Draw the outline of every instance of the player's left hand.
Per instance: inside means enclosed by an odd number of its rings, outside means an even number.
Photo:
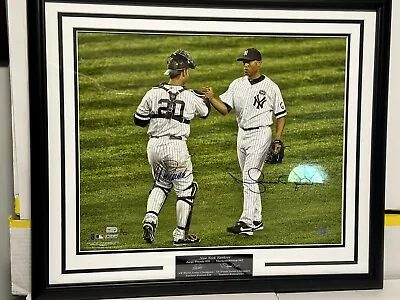
[[[285,147],[282,141],[277,139],[275,139],[271,144],[268,150],[266,161],[266,163],[273,164],[282,163],[282,161],[284,157],[284,151]]]

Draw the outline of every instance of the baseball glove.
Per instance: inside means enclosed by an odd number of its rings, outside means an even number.
[[[284,157],[284,151],[285,147],[282,141],[280,140],[274,140],[268,149],[267,157],[265,162],[271,164],[283,163],[282,162],[282,161]]]

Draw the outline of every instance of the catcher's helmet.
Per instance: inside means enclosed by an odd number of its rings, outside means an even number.
[[[168,75],[173,71],[178,71],[190,68],[194,70],[196,66],[191,56],[187,51],[180,49],[179,49],[175,51],[168,57],[167,62],[167,69],[164,74]]]

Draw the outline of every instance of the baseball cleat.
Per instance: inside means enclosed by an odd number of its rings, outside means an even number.
[[[200,238],[193,234],[189,234],[188,236],[183,239],[180,239],[176,241],[174,239],[173,244],[173,245],[178,246],[190,245],[193,244],[198,243],[200,242]]]
[[[263,224],[263,222],[261,221],[255,221],[253,222],[253,226],[252,230],[255,231],[263,230],[264,229]]]
[[[232,226],[227,228],[227,231],[234,234],[240,234],[249,235],[249,236],[253,235],[253,228],[241,221],[237,222]]]
[[[154,242],[155,236],[155,224],[151,223],[145,223],[143,226],[143,238],[147,243],[151,244]]]

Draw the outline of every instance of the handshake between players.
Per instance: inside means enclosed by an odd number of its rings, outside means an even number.
[[[189,69],[195,69],[195,64],[189,53],[183,50],[176,50],[168,59],[165,74],[170,76],[169,83],[162,83],[148,91],[144,97],[135,114],[135,124],[142,127],[149,125],[148,133],[150,137],[148,147],[148,159],[151,165],[154,181],[147,203],[147,209],[143,222],[143,240],[153,244],[158,223],[158,215],[170,191],[173,187],[177,195],[177,225],[173,233],[173,244],[178,246],[199,243],[201,238],[189,233],[192,213],[198,186],[193,178],[192,165],[186,143],[190,130],[190,120],[196,116],[206,118],[210,111],[210,103],[221,115],[227,115],[231,110],[235,110],[238,127],[237,142],[238,159],[242,174],[244,203],[242,212],[235,223],[227,228],[228,233],[251,236],[256,231],[263,230],[261,195],[256,184],[247,184],[253,180],[251,170],[262,170],[271,145],[276,153],[282,148],[281,163],[283,156],[283,145],[280,141],[285,125],[286,108],[278,85],[260,71],[262,63],[261,53],[256,48],[247,48],[237,60],[242,62],[244,75],[232,81],[227,90],[217,98],[212,87],[202,87],[203,96],[185,88],[184,84],[189,76]],[[167,180],[159,180],[154,170],[161,165],[167,168],[170,161],[183,162],[182,167],[189,176],[171,177]],[[271,128],[276,119],[275,137],[273,139]]]

